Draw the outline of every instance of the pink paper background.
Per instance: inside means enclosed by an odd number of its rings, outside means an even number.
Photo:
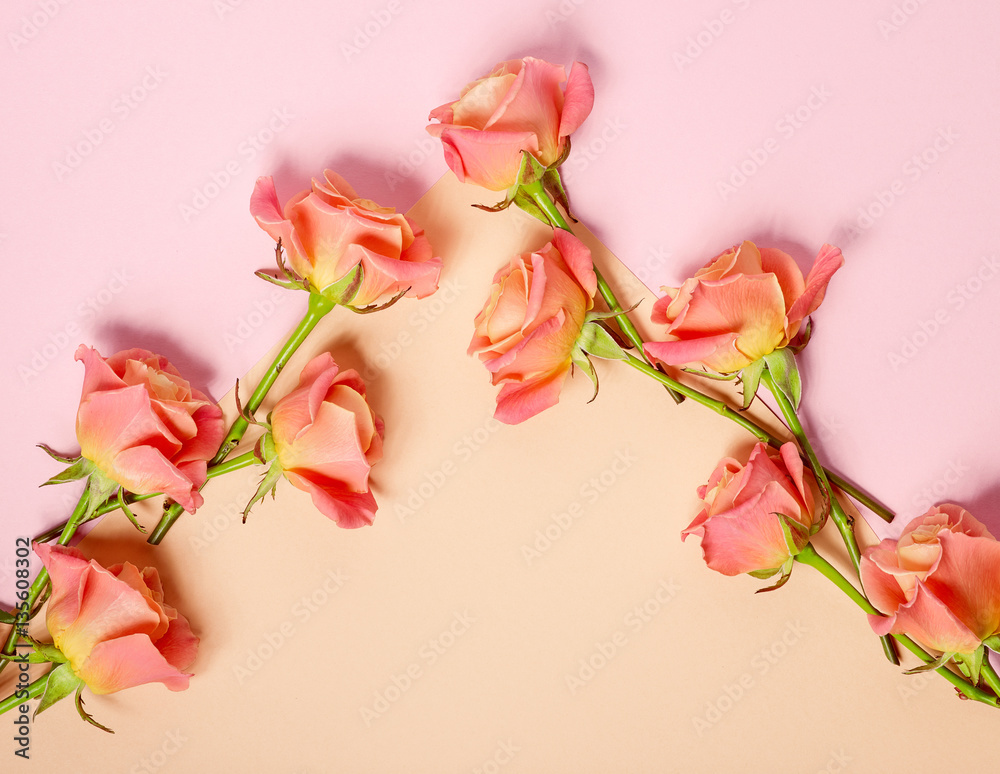
[[[471,6],[452,0],[428,5],[402,0],[349,5],[225,0],[176,4],[8,2],[0,19],[1,169],[0,252],[6,271],[2,346],[5,488],[0,526],[0,585],[9,587],[14,540],[63,519],[76,492],[35,486],[59,469],[33,443],[74,452],[73,420],[83,370],[71,357],[79,341],[107,353],[136,344],[162,352],[218,398],[292,326],[300,307],[251,275],[272,262],[271,242],[254,225],[246,209],[255,176],[273,173],[283,199],[328,165],[340,171],[365,195],[405,210],[446,170],[439,149],[423,132],[427,113],[500,60],[525,55],[589,63],[597,92],[596,108],[576,137],[565,175],[578,217],[650,287],[679,282],[720,250],[745,238],[790,250],[806,269],[823,241],[841,245],[847,259],[816,319],[816,334],[804,360],[807,417],[825,459],[903,514],[916,515],[932,501],[961,502],[995,529],[999,528],[996,443],[1000,420],[993,405],[1000,367],[993,355],[999,288],[995,226],[1000,177],[996,141],[999,8],[984,1],[953,7],[914,0],[826,6],[757,0],[671,3],[515,2]]]

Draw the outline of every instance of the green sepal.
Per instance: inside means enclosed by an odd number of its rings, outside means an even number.
[[[565,159],[569,155],[570,145],[569,138],[567,137],[564,152],[554,165],[546,170],[542,177],[543,188],[555,202],[562,206],[570,220],[577,223],[577,219],[573,216],[570,208],[568,195],[561,179],[561,176],[557,168]]]
[[[952,658],[956,654],[948,652],[945,652],[935,660],[904,671],[906,675],[919,674],[936,670],[946,665]]]
[[[316,290],[311,290],[334,304],[348,306],[356,295],[361,286],[364,276],[363,266],[359,262],[354,268],[334,283],[324,288]]]
[[[983,645],[995,652],[1000,652],[1000,634],[995,634],[983,640]]]
[[[978,685],[980,681],[980,675],[985,652],[985,646],[981,645],[973,653],[968,655],[959,653],[954,655],[954,660],[960,669],[971,681],[974,685]]]
[[[794,561],[791,555],[776,572],[780,571],[781,575],[777,582],[771,586],[759,589],[754,593],[765,593],[779,589],[787,583],[790,577]]]
[[[22,638],[28,641],[34,649],[33,653],[29,655],[28,660],[31,663],[45,663],[49,662],[62,664],[67,662],[67,658],[54,644],[48,643],[41,643],[28,636],[21,634]]]
[[[95,466],[88,479],[88,490],[89,498],[86,512],[80,523],[90,520],[97,511],[116,491],[120,485],[112,479],[106,476]]]
[[[779,513],[773,513],[781,527],[789,554],[793,557],[797,555],[801,550],[795,540],[796,532],[799,536],[808,538],[810,533],[808,528],[786,515]]]
[[[813,324],[811,316],[807,321],[805,326],[793,339],[789,344],[788,347],[793,353],[798,354],[805,348],[811,338],[813,330]]]
[[[571,148],[571,136],[565,136],[565,145],[563,151],[549,169],[549,171],[554,171],[565,162],[570,154]]]
[[[60,454],[44,443],[39,443],[35,445],[44,451],[49,456],[53,459],[64,464],[71,464],[77,462],[82,458],[79,455],[74,457],[66,456]]]
[[[797,411],[801,398],[801,378],[796,363],[794,355],[788,348],[782,348],[774,351],[764,356],[763,360],[776,385]]]
[[[0,624],[5,625],[12,625],[19,621],[19,613],[10,613],[0,607]]]
[[[308,290],[305,282],[301,280],[280,280],[260,270],[253,272],[257,277],[284,289]]]
[[[249,424],[256,424],[256,420],[250,415],[246,413],[240,396],[240,385],[238,377],[235,382],[234,397],[238,416]]]
[[[133,511],[128,506],[124,498],[124,490],[119,488],[117,495],[118,505],[123,512],[136,529],[142,534],[146,534],[147,530],[139,522]]]
[[[764,580],[772,577],[780,571],[780,568],[772,568],[768,569],[753,570],[746,573],[755,578]]]
[[[84,683],[72,670],[68,663],[62,663],[55,667],[48,673],[44,691],[33,716],[35,717],[52,705],[82,687]]]
[[[538,206],[532,198],[521,189],[517,187],[515,194],[506,204],[506,206],[513,204],[533,217],[547,224],[549,222],[543,211]]]
[[[285,289],[296,289],[309,291],[309,287],[305,280],[297,275],[285,265],[283,258],[283,246],[280,236],[275,247],[275,255],[278,268],[281,273],[286,279],[283,281],[269,275],[262,271],[255,271],[255,276]]]
[[[689,367],[685,367],[681,369],[683,372],[714,380],[725,381],[731,381],[737,378],[738,373],[722,374],[711,372],[704,370]]]
[[[94,726],[108,733],[115,734],[113,730],[103,725],[94,719],[84,708],[84,703],[82,697],[83,684],[81,683],[77,689],[75,699],[75,704],[78,712],[82,719]]]
[[[627,309],[623,309],[619,311],[612,311],[604,312],[592,311],[588,312],[585,318],[585,322],[600,321],[611,319],[615,319],[623,315],[629,314],[637,308],[641,303],[641,299]]]
[[[356,314],[367,314],[387,309],[395,304],[408,293],[411,288],[407,287],[395,295],[388,301],[382,304],[375,304],[363,307],[357,307],[347,304],[343,306]]]
[[[599,390],[599,382],[597,373],[592,362],[585,351],[577,343],[574,347],[571,353],[571,358],[573,365],[581,369],[588,377],[594,385],[594,392],[588,403],[593,402],[597,397]]]
[[[608,330],[599,322],[585,322],[577,339],[576,346],[587,354],[603,359],[614,360],[625,360],[629,357]]]
[[[258,439],[254,447],[253,452],[256,459],[262,464],[267,464],[272,462],[277,458],[276,448],[274,444],[272,433],[268,431]]]
[[[497,212],[505,210],[514,204],[549,225],[549,221],[529,196],[522,191],[522,186],[535,182],[544,175],[544,169],[531,154],[523,150],[517,177],[514,184],[509,188],[503,200],[495,205],[472,204],[473,207],[489,212]]]
[[[244,524],[252,507],[255,503],[264,500],[269,490],[273,500],[276,494],[276,487],[283,474],[283,470],[276,460],[268,469],[264,475],[255,493],[242,512],[242,520]]]
[[[45,481],[41,486],[45,486],[69,482],[79,480],[85,478],[90,475],[95,469],[93,462],[82,457],[78,457],[71,461],[73,463],[60,473]]]
[[[474,203],[470,206],[490,213],[502,211],[510,207],[514,202],[514,196],[507,195],[504,200],[494,205],[486,205]]]
[[[758,390],[761,377],[765,364],[764,359],[758,359],[742,369],[740,375],[743,393],[743,404],[742,408],[745,410],[749,408]]]
[[[532,184],[539,181],[543,181],[547,168],[540,163],[532,154],[526,151],[521,151],[522,157],[516,185],[519,187]]]

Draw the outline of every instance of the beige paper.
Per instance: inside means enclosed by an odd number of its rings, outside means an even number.
[[[492,421],[495,391],[482,364],[466,355],[474,317],[485,301],[492,276],[513,254],[542,246],[548,230],[517,210],[492,215],[469,207],[487,192],[458,184],[449,173],[411,211],[445,261],[441,291],[425,301],[405,300],[379,315],[357,316],[339,308],[328,317],[282,375],[273,395],[294,387],[301,365],[322,349],[367,377],[371,403],[386,421],[385,456],[372,475],[380,510],[373,528],[341,531],[286,482],[241,525],[238,514],[255,488],[258,471],[241,471],[208,485],[204,508],[181,519],[159,548],[149,548],[120,514],[107,518],[81,546],[88,555],[107,563],[125,560],[160,567],[169,601],[188,616],[203,641],[190,689],[174,695],[158,684],[87,700],[87,709],[118,733],[111,737],[81,722],[68,700],[52,708],[33,725],[30,770],[86,772],[824,772],[939,771],[995,761],[992,741],[1000,714],[959,700],[940,677],[907,677],[886,662],[864,616],[842,593],[807,567],[797,566],[786,588],[755,596],[763,582],[722,576],[705,568],[697,541],[680,542],[680,532],[698,512],[696,493],[723,455],[747,456],[753,440],[739,428],[690,401],[676,407],[661,387],[620,363],[599,362],[601,393],[592,404],[590,382],[577,373],[556,407],[516,427]],[[596,260],[628,305],[643,297],[636,319],[647,316],[653,297],[591,238]],[[147,526],[156,524],[155,504],[140,512]]]

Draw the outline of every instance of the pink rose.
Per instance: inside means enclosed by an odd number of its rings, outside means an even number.
[[[313,180],[311,190],[301,192],[288,201],[282,212],[271,177],[258,178],[251,200],[250,210],[260,227],[276,240],[280,239],[294,272],[320,293],[340,280],[360,264],[363,269],[363,281],[357,293],[350,301],[351,306],[362,307],[386,300],[405,290],[408,296],[422,298],[437,291],[442,259],[433,257],[430,245],[423,232],[404,215],[359,197],[350,185],[336,173],[326,170],[324,181]]]
[[[381,459],[384,424],[367,405],[364,383],[354,369],[340,372],[330,353],[323,353],[307,364],[301,373],[299,387],[278,401],[271,413],[271,429],[277,460],[285,476],[295,487],[308,492],[317,508],[341,527],[352,528],[369,525],[373,522],[377,506],[369,487],[369,473],[372,465]]]
[[[475,334],[469,347],[469,354],[477,354],[492,374],[492,384],[504,384],[497,398],[496,419],[509,424],[518,423],[557,403],[562,385],[571,367],[571,353],[593,302],[597,284],[589,249],[568,231],[556,229],[551,242],[530,255],[516,257],[494,277],[490,298],[475,320]]]
[[[55,645],[66,658],[72,671],[96,694],[106,694],[151,682],[161,682],[174,692],[188,688],[190,674],[185,671],[195,659],[199,640],[192,632],[187,619],[163,601],[162,587],[156,568],[146,568],[141,571],[128,562],[105,569],[95,561],[87,561],[78,549],[36,542],[34,549],[48,570],[53,591],[47,604],[46,623]]]
[[[794,444],[788,442],[776,450],[758,442],[745,466],[730,457],[721,461],[706,485],[698,488],[698,495],[704,502],[704,509],[682,533],[682,540],[693,534],[700,537],[705,560],[711,569],[730,576],[752,572],[764,577],[782,569],[787,576],[792,558],[799,553],[819,526],[810,474],[804,470],[799,453]]]
[[[868,616],[873,629],[880,636],[891,633],[911,635],[928,647],[944,652],[970,654],[977,650],[985,639],[1000,633],[1000,544],[978,520],[956,505],[945,504],[933,507],[905,527],[898,540],[887,539],[865,550],[860,567],[862,584],[871,603],[887,617]]]
[[[594,91],[587,67],[579,62],[574,63],[567,80],[564,67],[529,57],[498,64],[488,76],[466,86],[459,99],[433,110],[428,117],[441,122],[427,127],[429,133],[441,139],[447,164],[459,179],[496,191],[507,190],[516,183],[523,150],[529,152],[543,167],[552,167],[566,150],[569,136],[585,121],[593,106]],[[565,92],[559,87],[566,80]]]
[[[823,245],[806,280],[790,255],[773,248],[758,249],[752,242],[746,241],[721,254],[679,288],[662,288],[667,294],[655,303],[652,312],[653,323],[667,326],[668,341],[646,343],[646,353],[668,365],[698,364],[720,373],[732,373],[790,343],[799,331],[803,321],[821,305],[830,278],[843,264],[842,251],[830,245]]]
[[[93,348],[81,345],[74,356],[85,365],[84,383],[76,423],[76,430],[82,456],[93,463],[103,475],[135,494],[165,493],[191,513],[204,502],[199,490],[206,480],[207,462],[216,452],[224,436],[222,410],[189,384],[165,358],[142,349],[125,350],[105,359]]]

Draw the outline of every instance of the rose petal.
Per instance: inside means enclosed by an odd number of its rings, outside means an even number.
[[[564,381],[570,370],[568,364],[564,369],[556,370],[546,378],[525,383],[508,383],[503,386],[497,398],[497,406],[493,417],[506,424],[517,424],[557,404]]]
[[[84,663],[73,669],[95,694],[106,694],[152,682],[160,682],[173,692],[188,688],[190,675],[181,671],[169,663],[145,634],[133,634],[97,643]]]
[[[571,135],[579,128],[592,111],[595,97],[594,88],[587,65],[579,62],[573,62],[565,90],[563,109],[559,125],[559,137],[565,137]]]

